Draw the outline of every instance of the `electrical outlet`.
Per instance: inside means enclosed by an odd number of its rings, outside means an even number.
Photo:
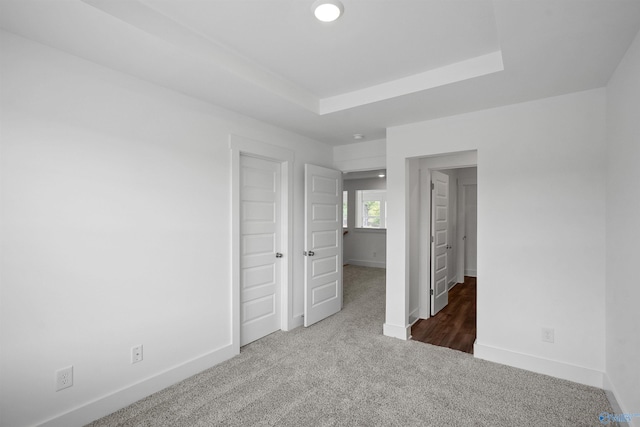
[[[554,329],[552,328],[542,328],[542,340],[543,342],[554,343]]]
[[[131,362],[132,364],[140,362],[143,360],[143,345],[140,345],[132,347],[131,352]]]
[[[56,392],[72,386],[73,384],[73,365],[59,370],[55,372],[55,380]]]

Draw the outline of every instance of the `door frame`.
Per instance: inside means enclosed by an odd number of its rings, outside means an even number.
[[[469,178],[467,177],[458,179],[458,207],[459,215],[457,221],[457,227],[459,232],[457,236],[457,254],[456,277],[458,283],[464,282],[466,257],[465,254],[466,241],[463,239],[466,235],[466,195],[467,187],[471,185],[477,185],[477,179]]]
[[[281,252],[285,255],[281,259],[280,320],[281,330],[287,331],[291,329],[293,324],[292,314],[293,308],[292,294],[293,290],[293,198],[293,174],[294,152],[285,148],[280,147],[234,134],[229,134],[229,145],[231,157],[231,255],[232,260],[231,313],[231,344],[235,354],[240,354],[240,262],[241,261],[240,244],[240,155],[248,155],[279,163],[281,170]]]
[[[454,169],[470,167],[478,167],[477,150],[463,152],[423,157],[419,158],[419,182],[420,202],[417,208],[419,219],[419,244],[418,255],[419,265],[418,274],[419,278],[418,317],[422,319],[427,319],[431,317],[431,298],[430,294],[431,282],[430,262],[431,258],[431,191],[430,184],[432,179],[431,174],[432,170]]]

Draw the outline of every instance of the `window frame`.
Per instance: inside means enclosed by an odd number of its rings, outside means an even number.
[[[370,190],[356,190],[356,200],[355,207],[356,221],[355,228],[358,230],[379,230],[381,231],[386,230],[387,220],[387,212],[386,189],[372,189]],[[364,203],[374,201],[380,202],[380,213],[378,217],[380,220],[380,227],[364,226]]]

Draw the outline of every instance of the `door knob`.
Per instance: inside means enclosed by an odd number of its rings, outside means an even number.
[[[311,251],[305,251],[304,254],[305,256],[309,256],[310,257],[315,255],[315,252]]]
[[[283,256],[283,254],[281,253],[276,253],[276,258],[282,258]]]

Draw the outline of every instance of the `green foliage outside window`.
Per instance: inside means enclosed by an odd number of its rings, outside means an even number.
[[[378,189],[373,190],[356,190],[356,228],[377,229],[386,229],[386,190]]]
[[[363,227],[380,228],[380,201],[364,201],[363,223]]]

